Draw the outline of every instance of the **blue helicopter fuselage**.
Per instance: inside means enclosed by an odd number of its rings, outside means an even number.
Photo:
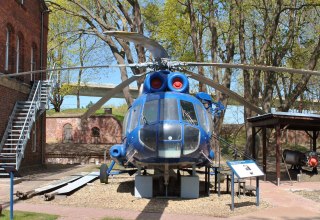
[[[173,92],[167,92],[147,93],[142,95],[134,101],[125,118],[123,128],[124,141],[122,145],[117,145],[113,147],[118,154],[112,158],[122,165],[127,162],[134,166],[141,166],[150,168],[167,163],[172,167],[179,168],[188,167],[194,164],[200,166],[208,162],[204,155],[210,156],[211,121],[211,114],[208,114],[202,103],[198,99],[191,95],[183,93]]]
[[[123,125],[123,144],[115,145],[110,149],[110,156],[116,162],[127,167],[156,168],[164,165],[171,168],[182,168],[194,166],[203,166],[210,162],[214,155],[211,149],[210,142],[212,131],[211,97],[205,93],[198,93],[195,97],[189,94],[189,82],[187,78],[183,73],[177,72],[171,72],[167,70],[162,70],[148,74],[144,82],[142,94],[135,100],[129,109],[125,117]],[[207,110],[204,106],[210,106]]]

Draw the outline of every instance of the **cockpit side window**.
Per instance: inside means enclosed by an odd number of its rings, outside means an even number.
[[[167,120],[179,120],[178,111],[178,109],[177,100],[172,98],[169,98],[165,99],[161,99],[160,102],[160,121]]]
[[[129,110],[126,114],[123,121],[123,129],[122,136],[125,137],[128,125],[128,121],[130,114],[131,111]]]
[[[181,108],[181,112],[183,121],[184,121],[192,125],[198,125],[198,123],[194,107],[192,103],[187,101],[181,100],[180,102]]]
[[[150,124],[154,123],[158,121],[158,107],[159,101],[157,100],[153,100],[145,102],[143,110],[143,113],[141,119],[141,124]]]
[[[206,111],[208,124],[208,129],[209,133],[212,133],[213,132],[213,128],[214,126],[213,121],[212,114],[211,114],[207,112]]]
[[[209,132],[209,127],[206,121],[206,112],[203,108],[203,107],[197,104],[196,107],[199,120],[201,127],[207,132]]]
[[[130,121],[130,127],[128,131],[129,132],[130,132],[135,128],[137,127],[140,113],[141,105],[137,105],[137,106],[132,107]]]

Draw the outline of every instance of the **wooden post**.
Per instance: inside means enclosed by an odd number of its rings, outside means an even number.
[[[266,164],[267,154],[267,146],[266,133],[266,129],[267,128],[263,127],[262,131],[263,141],[262,139],[263,143],[263,171],[265,175],[264,174],[264,179],[266,182],[267,163]]]
[[[255,139],[256,134],[256,130],[254,126],[252,126],[252,153],[251,151],[252,155],[252,158],[255,159],[256,159],[256,145],[255,141],[256,137]]]
[[[276,125],[276,170],[277,182],[277,186],[281,185],[280,184],[280,160],[281,162],[280,156],[281,158],[280,151],[280,144],[281,134],[280,125]]]
[[[318,134],[317,136],[317,131],[313,131],[313,151],[316,152],[317,138]]]

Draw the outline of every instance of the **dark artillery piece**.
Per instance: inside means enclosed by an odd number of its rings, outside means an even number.
[[[285,149],[283,152],[283,157],[286,164],[291,164],[291,169],[299,170],[301,171],[302,170],[302,166],[306,166],[311,167],[313,168],[312,172],[317,174],[318,173],[317,168],[319,160],[318,155],[316,152],[312,151],[308,151],[304,153],[300,152],[301,151],[291,150]]]

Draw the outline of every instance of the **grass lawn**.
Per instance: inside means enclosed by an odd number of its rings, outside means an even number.
[[[80,115],[85,113],[88,109],[86,108],[82,108],[80,109],[65,109],[60,111],[62,112],[55,112],[54,109],[47,110],[46,112],[47,116],[68,116],[76,116],[74,115],[80,116]],[[116,109],[118,108],[114,108],[113,112],[113,116],[117,118],[119,121],[123,122],[124,116],[126,112],[127,111],[121,110]],[[100,109],[96,111],[94,115],[98,116],[101,115],[105,115],[104,110],[105,109]]]
[[[14,211],[14,219],[17,220],[54,220],[58,219],[59,216],[55,215],[53,215],[38,213],[30,212]],[[5,209],[0,217],[1,220],[9,220],[10,218],[10,211]]]

